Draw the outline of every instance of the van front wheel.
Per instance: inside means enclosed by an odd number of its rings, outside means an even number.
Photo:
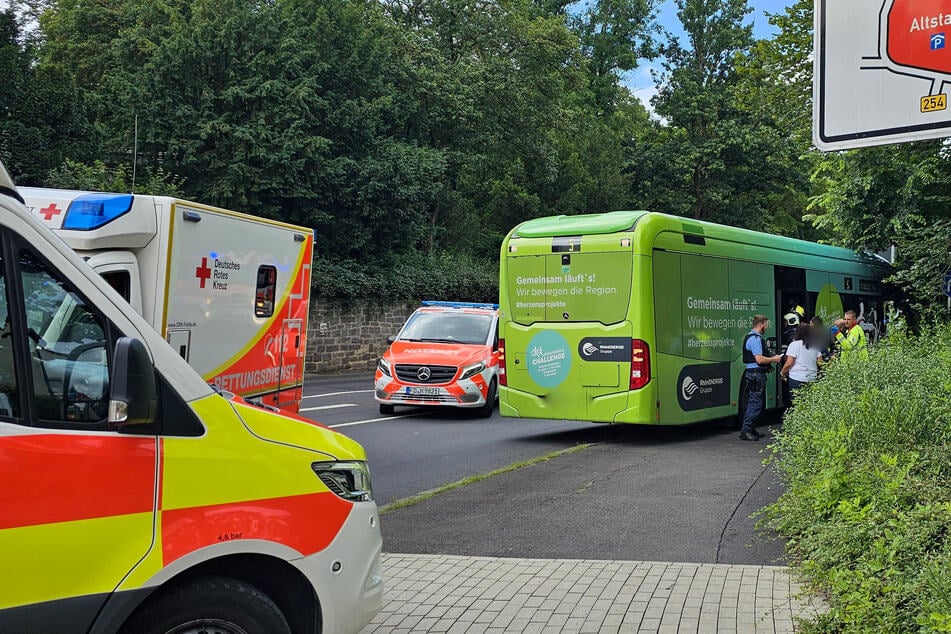
[[[379,404],[379,411],[381,415],[390,415],[394,414],[394,406],[389,404]]]
[[[290,627],[277,605],[265,594],[253,586],[231,578],[223,577],[212,577],[190,581],[167,592],[160,590],[124,625],[121,631],[125,634],[199,634],[209,632],[217,634],[290,634]]]
[[[483,406],[478,409],[477,412],[478,417],[483,418],[487,418],[491,417],[495,407],[497,399],[497,384],[496,379],[493,378],[487,391],[486,400]]]

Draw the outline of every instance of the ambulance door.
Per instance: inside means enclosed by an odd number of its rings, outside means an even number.
[[[283,407],[300,401],[302,394],[297,394],[303,372],[303,365],[304,361],[302,335],[303,325],[300,319],[287,319],[283,321],[282,332],[282,339],[280,367],[279,398],[278,406]]]
[[[86,632],[108,597],[152,547],[157,479],[158,441],[156,436],[121,434],[108,426],[111,345],[120,333],[40,254],[0,229],[0,324],[0,549],[3,571],[0,577],[0,632]]]

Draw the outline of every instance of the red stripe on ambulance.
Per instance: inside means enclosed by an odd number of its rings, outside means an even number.
[[[258,539],[285,544],[303,555],[309,555],[325,549],[336,536],[352,509],[352,505],[329,492],[295,496],[162,511],[162,543],[164,565],[203,547],[222,542],[240,539]],[[302,527],[301,518],[310,517],[309,527]]]
[[[11,528],[149,512],[153,510],[155,478],[155,439],[114,435],[32,434],[0,438],[0,480],[3,484],[0,496],[0,529]],[[101,495],[103,481],[109,483],[109,496]]]

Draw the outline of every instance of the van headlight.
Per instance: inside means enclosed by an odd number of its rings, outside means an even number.
[[[385,376],[392,377],[390,369],[390,363],[381,357],[378,364],[378,368]]]
[[[329,461],[311,463],[315,473],[330,490],[341,498],[351,502],[372,501],[373,497],[368,464],[362,461]]]
[[[466,379],[471,377],[483,371],[486,366],[485,362],[479,362],[479,363],[465,367],[459,379]]]

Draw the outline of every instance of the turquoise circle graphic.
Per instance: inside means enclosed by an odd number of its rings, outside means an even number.
[[[527,359],[529,374],[532,380],[537,384],[546,388],[552,388],[561,384],[568,376],[571,365],[571,350],[567,341],[561,334],[553,331],[543,331],[534,336],[527,347]]]

